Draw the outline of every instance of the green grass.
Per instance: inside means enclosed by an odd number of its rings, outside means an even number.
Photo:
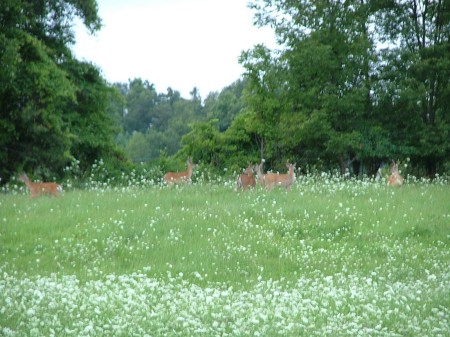
[[[196,185],[177,188],[163,188],[159,186],[66,191],[62,197],[30,199],[22,194],[0,194],[0,335],[63,335],[169,335],[178,336],[203,335],[330,336],[359,334],[383,336],[449,335],[450,293],[450,187],[446,184],[412,184],[396,189],[365,181],[319,180],[303,178],[288,192],[278,188],[268,193],[260,189],[240,194],[227,185]],[[72,320],[71,310],[77,312],[79,317]],[[124,317],[117,317],[117,311],[124,312]],[[139,312],[147,318],[142,322]]]

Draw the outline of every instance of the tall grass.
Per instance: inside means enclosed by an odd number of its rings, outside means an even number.
[[[338,336],[446,336],[450,334],[450,190],[447,183],[414,183],[395,189],[370,181],[346,180],[323,176],[300,178],[290,192],[280,189],[267,192],[260,189],[244,193],[235,191],[231,182],[216,184],[199,184],[170,188],[147,182],[112,188],[97,183],[85,190],[69,189],[62,197],[30,199],[21,193],[0,194],[0,335],[23,336],[152,336],[157,335],[180,336]]]

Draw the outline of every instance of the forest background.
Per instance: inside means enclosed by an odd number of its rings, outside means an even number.
[[[245,69],[243,76],[219,92],[211,92],[203,99],[194,87],[189,98],[182,98],[177,89],[169,88],[164,93],[158,92],[149,80],[135,78],[126,83],[108,83],[94,64],[75,59],[70,47],[74,44],[74,20],[79,18],[92,33],[102,28],[96,0],[3,0],[0,4],[0,183],[5,184],[23,170],[42,180],[61,179],[68,175],[87,177],[98,162],[103,162],[110,177],[141,168],[182,169],[188,155],[217,174],[239,171],[250,162],[266,161],[265,168],[282,171],[286,161],[296,162],[303,171],[337,171],[373,175],[381,164],[400,158],[408,174],[431,177],[450,174],[450,0],[308,1],[254,0],[249,5],[254,11],[256,26],[270,25],[275,31],[279,47],[276,51],[259,44],[242,53],[239,61]]]

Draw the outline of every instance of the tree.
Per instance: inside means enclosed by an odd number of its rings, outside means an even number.
[[[63,166],[74,157],[83,158],[89,163],[101,156],[115,151],[111,136],[113,131],[112,123],[107,114],[108,86],[94,66],[74,59],[68,46],[74,42],[73,21],[76,17],[80,18],[91,32],[97,31],[101,26],[96,0],[51,0],[39,1],[7,0],[0,3],[0,94],[1,115],[0,120],[0,175],[3,183],[19,170],[32,171],[46,177],[61,174]]]
[[[282,106],[273,110],[274,115],[271,123],[286,123],[278,130],[272,125],[273,135],[264,138],[266,143],[278,143],[284,150],[278,152],[297,157],[302,156],[309,151],[315,158],[320,157],[332,162],[337,160],[342,168],[345,158],[351,156],[361,156],[361,140],[363,136],[362,121],[368,117],[371,87],[369,65],[373,58],[373,43],[369,34],[369,6],[363,1],[303,1],[291,2],[262,0],[255,2],[250,6],[256,10],[256,21],[258,25],[271,25],[275,30],[279,42],[283,44],[284,50],[269,64],[261,62],[261,47],[255,47],[251,56],[248,52],[244,66],[260,64],[260,69],[246,75],[252,83],[260,82],[261,75],[265,76],[272,70],[279,82],[268,88],[268,92],[253,93],[255,100],[248,103],[254,109],[269,97],[274,97],[273,101],[282,102]]]
[[[380,97],[384,105],[388,105],[394,118],[390,126],[398,147],[400,155],[409,156],[424,165],[429,176],[434,176],[438,167],[442,167],[450,155],[450,60],[450,1],[411,0],[407,1],[376,2],[378,33],[388,47],[383,53],[384,65],[382,69],[383,75]]]
[[[283,109],[288,107],[284,101],[285,69],[272,54],[269,49],[262,45],[258,45],[252,50],[246,51],[242,53],[239,61],[245,68],[245,76],[248,81],[248,85],[244,91],[244,99],[246,103],[253,115],[253,128],[252,132],[258,145],[260,154],[260,160],[266,157],[276,160],[281,158],[279,143],[281,132],[279,128],[279,121]]]
[[[275,29],[278,41],[284,48],[268,63],[261,62],[261,47],[255,47],[252,52],[245,54],[244,66],[255,71],[246,73],[252,87],[278,64],[278,78],[282,79],[278,86],[265,92],[254,92],[253,101],[249,101],[249,106],[256,114],[260,109],[261,103],[276,94],[282,106],[272,112],[281,116],[270,121],[280,123],[278,130],[285,134],[280,139],[277,133],[270,135],[266,131],[264,139],[267,148],[278,142],[289,153],[299,156],[308,155],[310,160],[320,158],[331,165],[337,161],[344,172],[346,162],[363,163],[368,172],[373,172],[382,160],[409,156],[415,164],[425,167],[430,176],[439,168],[443,168],[450,155],[449,97],[450,51],[449,45],[450,29],[450,0],[377,1],[355,0],[349,1],[311,0],[289,1],[255,0],[250,5],[255,11],[255,21],[259,26],[269,25]],[[262,123],[267,127],[268,119]],[[272,131],[278,129],[271,124]]]
[[[123,131],[117,138],[122,142],[122,146],[129,158],[136,162],[147,161],[159,158],[161,154],[168,155],[174,155],[182,147],[181,138],[191,130],[190,124],[204,121],[205,114],[197,87],[192,90],[190,99],[183,99],[179,92],[169,87],[166,94],[162,93],[157,93],[155,87],[149,81],[136,78],[126,84],[116,84],[115,87],[119,88],[123,96],[125,111],[123,119]]]
[[[243,80],[238,80],[226,87],[219,93],[215,92],[209,94],[204,103],[204,108],[207,120],[217,119],[219,124],[219,130],[222,132],[226,130],[231,124],[234,118],[242,111],[244,104],[242,97],[245,84]]]
[[[146,132],[148,128],[153,126],[154,119],[153,108],[156,104],[157,98],[157,93],[153,84],[150,83],[139,78],[137,78],[130,81],[129,86],[129,90],[127,94],[127,111],[124,118],[124,126],[126,131],[131,133],[132,131]]]
[[[132,162],[137,163],[144,162],[148,160],[148,154],[149,144],[144,134],[140,133],[142,132],[135,131],[132,135],[126,146],[126,151],[127,155]]]
[[[249,162],[258,163],[261,159],[260,152],[254,137],[258,137],[254,132],[253,123],[254,125],[254,114],[248,111],[243,111],[234,118],[231,125],[223,134],[223,141],[225,153],[224,154],[224,158],[226,158],[225,166],[232,170],[241,171],[243,164],[247,164]]]
[[[208,122],[199,122],[194,124],[192,130],[182,137],[182,142],[184,146],[183,151],[196,159],[196,161],[203,161],[214,167],[222,167],[223,163],[222,153],[223,149],[220,134],[217,129],[217,120],[213,120]]]
[[[120,131],[123,132],[124,116],[126,109],[126,97],[124,93],[124,89],[120,83],[116,83],[110,86],[110,93],[107,110],[108,114],[112,119]]]
[[[71,62],[68,61],[63,65],[76,88],[75,93],[76,99],[63,108],[64,113],[62,119],[69,131],[69,136],[71,140],[69,150],[71,157],[78,159],[82,163],[81,168],[86,169],[97,160],[101,158],[105,159],[116,156],[121,157],[123,156],[117,152],[114,141],[114,135],[118,133],[118,126],[108,113],[109,104],[114,96],[115,90],[107,85],[105,81],[101,76],[99,71],[96,67],[89,63],[85,63],[74,60]]]
[[[2,66],[0,70],[0,104],[1,108],[0,127],[0,176],[6,180],[18,170],[31,168],[38,169],[46,174],[51,167],[61,168],[65,161],[65,155],[69,148],[70,140],[62,121],[61,108],[69,101],[73,101],[75,94],[74,87],[67,78],[65,73],[48,54],[48,50],[38,39],[19,30],[2,36],[0,50],[4,51],[0,58]]]

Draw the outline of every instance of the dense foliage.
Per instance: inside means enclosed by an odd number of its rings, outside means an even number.
[[[118,89],[121,95],[123,106],[116,106],[117,115],[121,115],[122,130],[117,139],[124,148],[130,160],[137,163],[156,159],[165,154],[174,155],[180,148],[181,136],[190,131],[189,124],[204,120],[203,110],[201,106],[201,101],[196,88],[191,93],[191,99],[185,99],[181,97],[179,92],[168,88],[166,94],[157,93],[153,84],[138,78],[132,80],[127,84],[114,84],[113,86]]]
[[[281,48],[276,52],[260,45],[242,53],[240,61],[245,68],[244,78],[223,89],[220,93],[212,93],[202,102],[195,88],[190,99],[182,99],[178,92],[169,88],[166,94],[158,94],[152,84],[137,78],[128,84],[118,84],[123,95],[124,109],[122,125],[123,131],[118,138],[129,158],[135,162],[146,161],[175,154],[183,161],[189,155],[193,155],[195,160],[205,162],[220,171],[225,167],[232,170],[245,166],[245,162],[266,159],[266,168],[283,169],[285,160],[296,161],[300,166],[322,170],[338,169],[342,172],[374,174],[380,165],[396,157],[408,163],[413,174],[433,176],[437,173],[448,173],[450,152],[450,115],[448,102],[450,97],[450,65],[448,1],[436,3],[427,1],[401,2],[309,2],[256,1],[252,5],[258,25],[270,25],[275,29]]]
[[[82,168],[87,168],[99,157],[120,158],[113,141],[114,125],[107,112],[111,91],[98,69],[91,64],[75,60],[69,47],[75,41],[72,27],[75,17],[80,18],[89,30],[94,31],[100,29],[101,21],[97,14],[96,0],[68,1],[52,0],[40,1],[8,0],[0,3],[0,107],[1,112],[0,125],[0,176],[3,183],[20,170],[32,171],[45,178],[61,175],[65,166],[75,159],[80,161]]]
[[[381,161],[393,158],[407,158],[430,175],[443,170],[448,170],[450,145],[450,1],[415,0],[411,1],[285,1],[257,0],[252,3],[258,25],[269,25],[274,28],[282,48],[280,52],[274,53],[260,45],[242,54],[241,60],[250,82],[247,94],[247,101],[257,123],[261,149],[272,162],[280,162],[291,156],[303,162],[317,163],[319,158],[327,164],[339,162],[343,172],[347,162],[363,165],[368,172],[374,172]]]
[[[203,161],[215,167],[220,167],[236,162],[237,151],[246,152],[246,144],[238,144],[241,139],[231,139],[227,135],[235,129],[235,120],[239,121],[244,111],[245,103],[243,97],[243,91],[246,83],[242,80],[238,80],[222,90],[220,93],[212,92],[202,101],[197,89],[193,88],[190,99],[182,98],[178,91],[168,88],[166,93],[158,93],[155,87],[147,81],[137,78],[125,83],[117,83],[113,85],[118,95],[117,103],[112,106],[110,113],[122,128],[116,138],[117,144],[122,147],[130,160],[135,163],[154,161],[161,162],[160,157],[174,156],[184,163],[187,155],[193,155],[196,161]],[[250,156],[249,152],[239,155],[239,163],[245,162]]]
[[[305,1],[255,0],[250,5],[255,14],[255,24],[274,27],[280,48],[273,51],[260,44],[242,53],[240,61],[245,70],[243,77],[218,92],[211,92],[203,100],[197,88],[193,88],[190,98],[183,98],[177,90],[168,87],[165,93],[158,92],[150,81],[136,78],[126,83],[108,84],[94,65],[74,59],[70,47],[74,40],[72,21],[78,16],[93,33],[101,27],[95,0],[49,0],[43,1],[7,0],[0,3],[0,176],[2,184],[23,169],[40,178],[60,177],[75,167],[79,176],[90,174],[94,163],[103,159],[114,175],[143,162],[182,169],[186,157],[193,156],[195,162],[203,162],[217,172],[232,171],[265,158],[267,169],[283,170],[286,160],[295,162],[304,170],[332,170],[373,175],[380,165],[395,159],[408,163],[408,170],[416,175],[449,174],[450,167],[450,1],[415,0],[411,1]]]

